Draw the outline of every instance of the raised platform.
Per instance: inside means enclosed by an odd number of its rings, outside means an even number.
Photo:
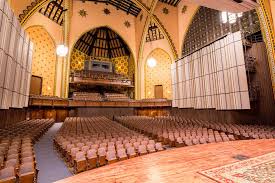
[[[160,107],[171,107],[172,104],[170,100],[164,101],[153,100],[149,101],[136,100],[130,101],[99,101],[77,100],[57,99],[52,99],[34,98],[30,98],[29,102],[29,106],[42,106],[51,107],[49,106],[56,107],[132,107]]]
[[[98,183],[108,183],[112,182],[129,183],[140,182],[153,183],[159,182],[166,183],[174,182],[189,183],[214,183],[215,181],[204,176],[198,173],[200,171],[209,169],[240,161],[237,157],[248,157],[250,158],[260,156],[275,151],[275,139],[270,140],[257,140],[235,141],[198,145],[168,150],[143,156],[120,162],[85,172],[79,174],[59,181],[56,183],[85,183],[89,182]]]

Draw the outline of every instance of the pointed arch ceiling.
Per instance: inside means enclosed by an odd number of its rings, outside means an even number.
[[[96,57],[114,58],[124,56],[130,56],[130,51],[128,47],[121,37],[116,33],[114,31],[107,27],[100,27],[95,29],[94,29],[84,34],[76,43],[74,47],[76,49],[89,56]]]

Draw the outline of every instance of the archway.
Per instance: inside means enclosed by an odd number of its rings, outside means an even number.
[[[145,65],[145,98],[155,98],[155,87],[158,86],[162,86],[163,90],[163,98],[171,99],[172,97],[171,73],[171,66],[172,62],[171,58],[167,52],[162,49],[158,48],[156,48],[149,54],[147,58],[147,62]],[[156,63],[152,65],[151,66],[149,62],[153,59]]]
[[[105,84],[98,82],[95,84],[89,84],[77,85],[70,82],[70,86],[69,95],[72,95],[72,93],[77,91],[82,92],[92,92],[96,91],[101,93],[110,91],[127,94],[130,98],[134,98],[135,74],[135,63],[133,55],[130,49],[126,43],[121,36],[107,26],[103,26],[91,30],[83,34],[76,42],[73,47],[71,51],[70,62],[70,66],[71,74],[84,71],[89,71],[93,73],[100,71],[100,74],[105,72],[105,76],[110,77],[106,75],[107,72],[114,79],[120,80],[119,78],[123,77],[126,80],[132,82],[129,85],[125,84],[112,84],[114,83]],[[102,68],[98,70],[94,68],[94,64],[100,64],[103,63],[109,63],[110,67],[109,71]],[[88,66],[87,63],[95,63],[91,66]],[[104,79],[109,80],[108,78]]]
[[[44,27],[40,26],[32,26],[28,28],[27,27],[26,31],[30,37],[30,38],[34,44],[34,52],[32,64],[32,75],[37,76],[42,78],[42,89],[41,94],[44,95],[49,95],[53,96],[55,92],[55,88],[56,66],[56,61],[57,59],[55,51],[56,46],[54,41],[50,35]]]

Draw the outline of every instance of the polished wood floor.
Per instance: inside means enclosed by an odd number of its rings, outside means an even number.
[[[220,143],[207,144],[173,149],[147,155],[123,161],[96,169],[84,172],[74,176],[58,181],[58,183],[134,183],[179,183],[213,183],[214,181],[203,176],[196,172],[240,161],[234,158],[234,156],[242,155],[243,156],[254,157],[275,151],[275,139],[270,140],[257,140],[235,141]]]

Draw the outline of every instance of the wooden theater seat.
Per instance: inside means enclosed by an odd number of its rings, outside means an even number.
[[[110,164],[117,162],[116,152],[114,151],[108,151],[106,154],[106,159],[109,165]]]
[[[87,151],[87,157],[88,169],[96,168],[97,166],[97,158],[96,151],[95,149],[91,149]]]
[[[0,171],[0,183],[15,183],[16,181],[16,176],[14,170],[14,168],[10,167],[6,168],[5,168],[1,170]]]
[[[138,150],[139,155],[143,155],[147,154],[146,146],[144,145],[139,145]]]
[[[106,149],[104,148],[99,148],[98,151],[99,162],[99,166],[105,165],[106,163]]]
[[[127,154],[129,158],[137,157],[135,156],[137,155],[134,147],[128,147],[127,150]]]
[[[127,151],[123,148],[124,149],[118,149],[117,151],[117,155],[120,161],[128,159],[126,152]]]
[[[156,152],[156,150],[154,144],[148,144],[147,147],[147,151],[150,153]]]
[[[85,155],[85,152],[81,151],[79,152],[78,153],[77,151],[76,156],[74,160],[74,173],[78,173],[86,170],[87,168],[87,163]]]
[[[157,151],[163,151],[164,150],[162,144],[159,142],[155,144],[155,147]]]
[[[19,179],[19,182],[22,183],[30,183],[34,182],[36,176],[36,172],[34,168],[33,163],[25,163],[21,165],[19,171],[18,175]]]

